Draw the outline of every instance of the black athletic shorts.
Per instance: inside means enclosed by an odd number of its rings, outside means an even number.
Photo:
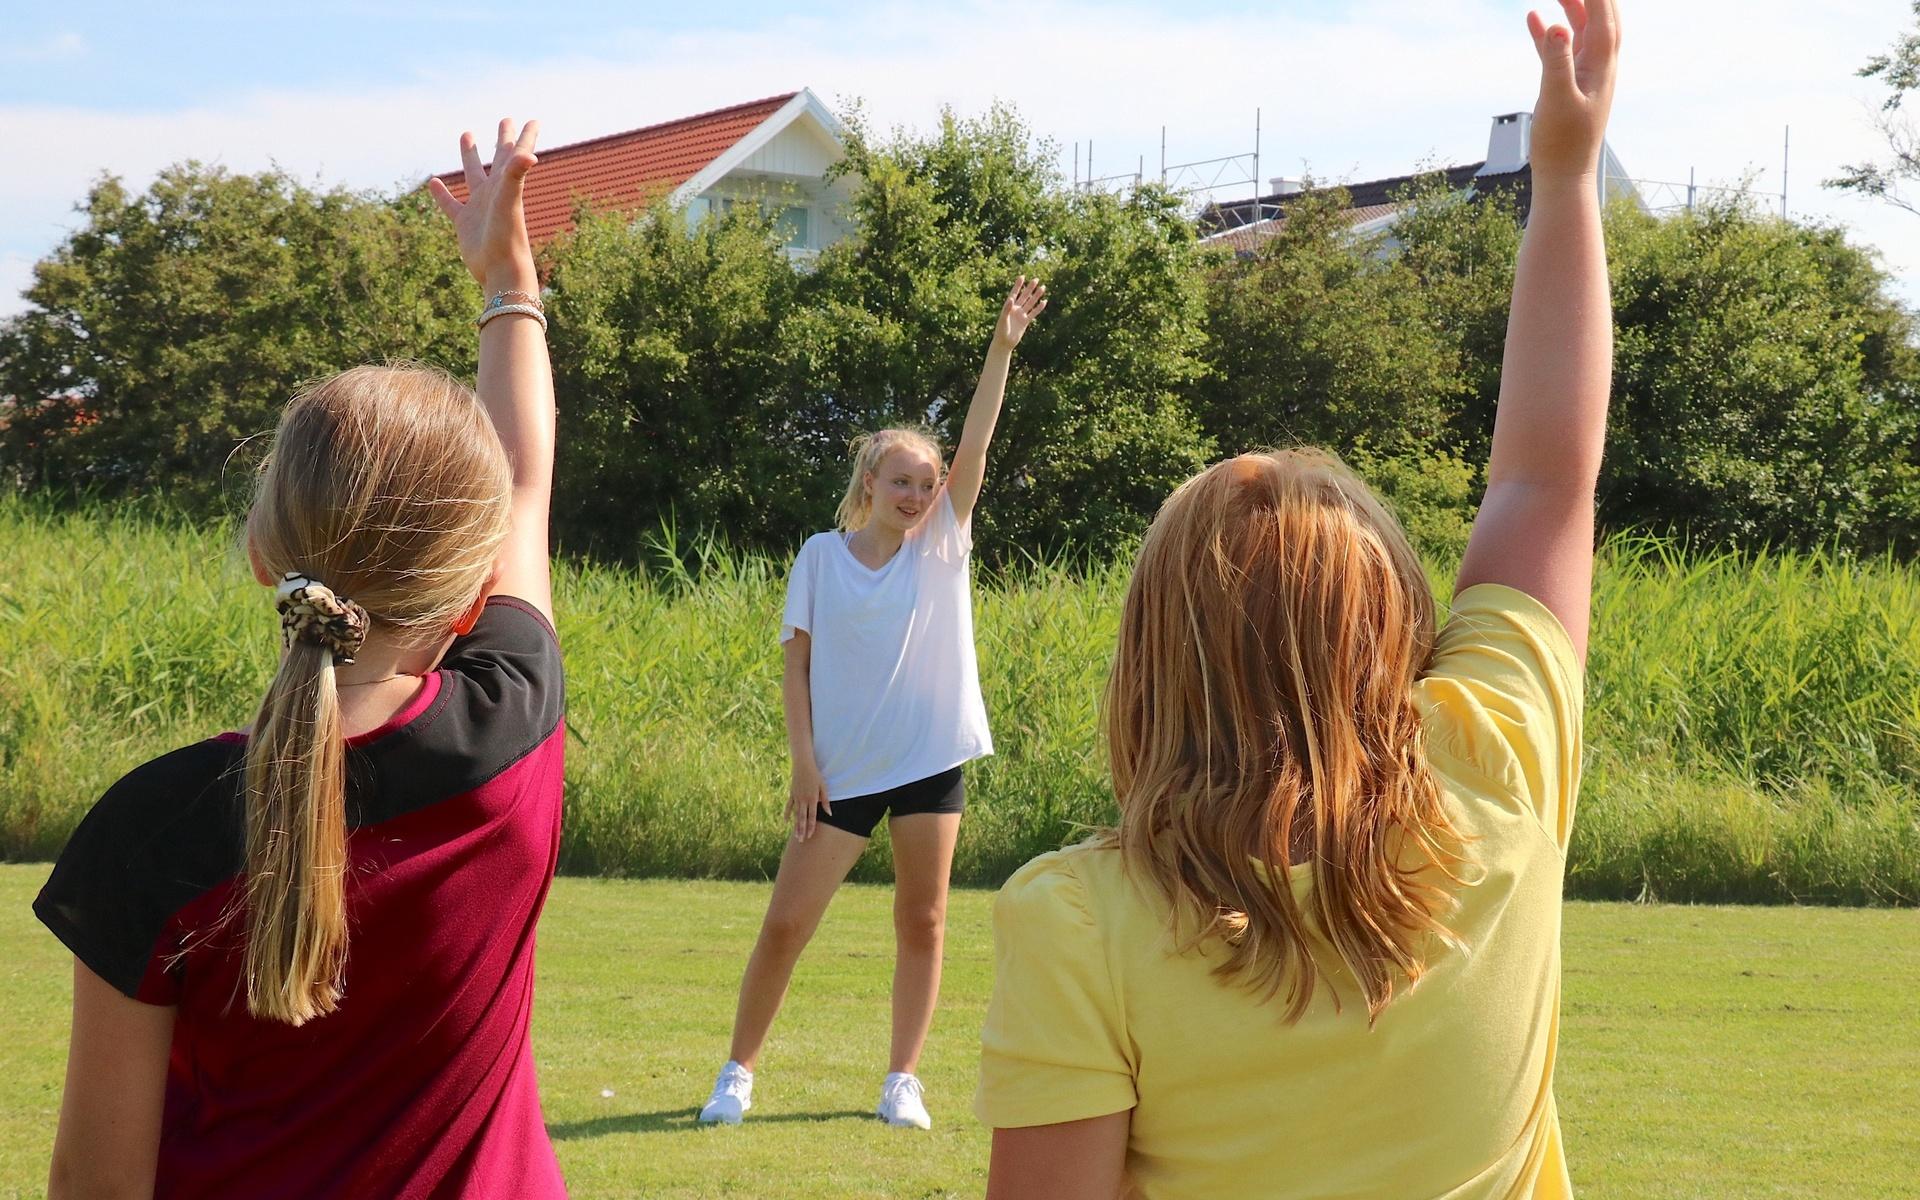
[[[923,813],[962,813],[965,805],[962,767],[956,766],[939,774],[878,793],[832,801],[831,812],[817,811],[818,822],[868,838],[884,814],[895,817]]]

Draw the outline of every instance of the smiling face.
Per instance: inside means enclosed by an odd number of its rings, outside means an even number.
[[[875,469],[864,474],[863,485],[870,501],[869,522],[904,536],[924,520],[931,507],[939,482],[940,464],[927,449],[910,444],[902,444],[889,451]]]

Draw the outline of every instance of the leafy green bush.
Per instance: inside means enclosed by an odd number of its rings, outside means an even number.
[[[1834,546],[1869,552],[1920,547],[1920,359],[1912,321],[1887,294],[1885,275],[1867,252],[1848,244],[1840,230],[1775,220],[1728,202],[1660,220],[1621,205],[1609,213],[1608,238],[1617,325],[1614,394],[1599,511],[1606,525],[1678,532],[1705,546]]]
[[[342,190],[316,191],[278,171],[246,176],[189,162],[164,171],[146,192],[135,196],[112,176],[95,183],[84,203],[85,224],[36,267],[27,310],[0,326],[0,469],[34,490],[118,497],[163,493],[171,504],[203,513],[229,510],[251,481],[247,469],[227,467],[244,440],[270,430],[298,384],[365,361],[417,357],[471,376],[475,359],[471,320],[480,296],[458,259],[444,218],[418,193],[394,200]]]

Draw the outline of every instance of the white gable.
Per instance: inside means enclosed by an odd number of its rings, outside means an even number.
[[[788,125],[763,146],[745,158],[732,172],[760,175],[783,175],[820,179],[828,168],[843,156],[842,147],[811,119],[800,119]]]
[[[825,181],[825,172],[843,156],[843,126],[809,89],[805,89],[677,190],[674,199],[687,205],[689,218],[697,220],[709,211],[747,202],[779,214],[778,221],[785,230],[788,252],[805,258],[852,232],[844,211],[852,188],[846,180]]]

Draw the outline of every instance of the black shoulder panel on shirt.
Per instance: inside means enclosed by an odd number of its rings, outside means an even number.
[[[348,820],[354,827],[382,822],[482,786],[550,738],[564,716],[564,679],[559,643],[550,625],[533,607],[514,597],[490,598],[472,632],[454,642],[441,661],[442,689],[426,712],[396,731],[356,750],[349,762],[355,778]]]
[[[239,872],[245,839],[236,802],[244,743],[212,739],[182,748],[138,766],[111,787],[78,826],[34,905],[35,912],[89,968],[127,996],[136,996],[163,928],[174,913]]]

